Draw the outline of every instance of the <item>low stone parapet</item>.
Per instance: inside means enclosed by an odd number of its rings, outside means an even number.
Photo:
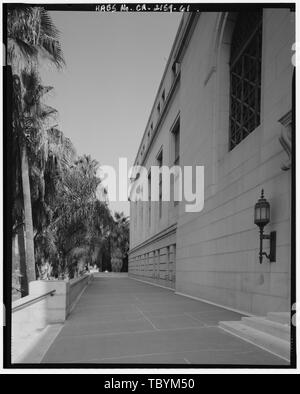
[[[67,309],[66,311],[67,315],[71,312],[75,305],[77,301],[86,287],[90,282],[93,278],[93,275],[89,274],[86,274],[82,276],[82,277],[71,280],[68,283],[67,296]]]
[[[90,274],[86,274],[81,277],[69,281],[59,280],[42,280],[34,281],[29,283],[29,295],[13,302],[12,307],[12,360],[16,360],[27,348],[28,344],[32,342],[32,338],[37,335],[49,325],[54,324],[63,324],[79,298],[94,276]]]

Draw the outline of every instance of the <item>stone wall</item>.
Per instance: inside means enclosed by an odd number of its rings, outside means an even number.
[[[131,249],[129,261],[129,274],[160,283],[165,270],[158,274],[155,262],[159,253],[172,244],[176,245],[176,291],[245,312],[262,315],[272,311],[288,311],[290,301],[291,233],[291,171],[282,171],[281,167],[287,156],[278,140],[283,127],[279,120],[291,110],[293,67],[291,61],[293,44],[295,40],[294,14],[287,9],[264,9],[263,16],[262,78],[261,93],[261,123],[252,133],[233,149],[229,151],[229,104],[230,96],[229,65],[231,38],[236,16],[230,13],[201,13],[187,41],[181,46],[180,65],[181,73],[176,92],[144,159],[138,160],[148,168],[154,163],[160,148],[164,149],[164,165],[172,165],[171,127],[180,113],[180,166],[204,166],[205,182],[204,195],[205,201],[203,211],[198,213],[185,213],[185,200],[174,208],[174,203],[164,203],[162,219],[157,218],[157,203],[153,203],[151,226],[148,226],[147,203],[131,203]],[[258,229],[253,221],[255,204],[260,196],[262,187],[271,206],[271,222],[264,230],[277,232],[276,263],[270,263],[266,258],[261,266],[258,259],[259,237]],[[155,237],[172,225],[176,226],[176,239],[171,241],[164,237],[165,243],[157,247]],[[160,85],[160,90],[170,78],[170,62]],[[178,34],[170,56],[171,60],[180,43],[180,34]],[[268,249],[268,240],[263,243]],[[179,30],[184,30],[184,23]]]
[[[209,75],[209,66],[205,60],[209,58],[212,45],[206,37],[213,37],[219,19],[213,14],[201,15],[200,19],[181,65],[181,89],[180,94],[182,135],[181,156],[183,165],[205,165],[205,209],[199,214],[186,214],[181,204],[177,234],[176,290],[194,296],[236,309],[256,314],[263,315],[270,311],[289,311],[291,247],[290,217],[291,173],[281,171],[281,165],[286,156],[278,140],[282,125],[277,121],[291,109],[291,88],[292,80],[291,47],[294,39],[293,14],[286,10],[264,10],[263,31],[261,125],[236,147],[232,151],[228,151],[229,109],[228,58],[229,43],[227,35],[218,38],[215,69],[208,80],[204,77]],[[265,232],[277,231],[277,263],[270,263],[266,258],[261,266],[258,260],[258,250],[259,244],[258,229],[253,222],[254,206],[259,197],[262,187],[271,205],[271,221]]]

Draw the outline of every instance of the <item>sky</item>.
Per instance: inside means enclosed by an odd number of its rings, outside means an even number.
[[[58,72],[54,67],[44,66],[41,71],[42,82],[55,88],[48,96],[45,102],[58,110],[56,122],[65,135],[70,138],[79,154],[89,154],[102,165],[110,165],[117,169],[120,157],[127,157],[129,167],[133,164],[163,73],[181,18],[181,13],[100,13],[94,12],[57,11],[49,13],[61,34],[60,40],[66,63],[64,70]],[[124,202],[109,203],[112,210],[123,211],[129,215],[129,202]]]

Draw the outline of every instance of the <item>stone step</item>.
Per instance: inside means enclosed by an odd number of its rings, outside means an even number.
[[[291,321],[291,317],[290,313],[282,312],[271,312],[267,314],[267,319],[269,320],[283,324],[287,324],[290,325]]]
[[[219,323],[219,327],[230,333],[239,337],[276,355],[289,361],[290,359],[290,342],[286,341],[265,333],[253,328],[246,325],[240,321],[224,321]]]
[[[290,342],[290,326],[286,324],[282,324],[274,321],[272,321],[264,317],[243,317],[242,320],[243,323],[248,326],[263,332],[274,336],[280,339]]]

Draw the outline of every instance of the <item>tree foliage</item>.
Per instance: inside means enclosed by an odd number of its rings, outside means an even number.
[[[59,68],[63,67],[65,63],[59,39],[59,32],[53,23],[51,18],[46,10],[42,7],[37,7],[19,6],[8,8],[7,23],[7,35],[8,39],[7,56],[8,63],[13,66],[13,73],[19,73],[24,69],[30,69],[34,66],[36,67],[41,60],[47,60],[53,63]]]
[[[20,262],[24,283],[23,296],[29,290],[26,281],[26,266],[30,263],[35,267],[38,278],[46,279],[75,277],[89,265],[97,262],[99,252],[104,251],[108,255],[112,252],[127,256],[129,235],[128,220],[120,213],[113,218],[106,202],[100,201],[97,196],[97,190],[101,182],[97,174],[98,163],[88,155],[78,157],[70,139],[66,137],[55,123],[57,111],[45,103],[46,94],[54,88],[50,86],[44,86],[39,75],[39,66],[45,59],[59,68],[63,67],[65,63],[59,41],[59,33],[46,10],[42,7],[19,6],[8,9],[7,22],[7,60],[12,69],[13,77],[13,172],[12,186],[13,192],[13,234],[18,234]],[[27,246],[32,242],[33,261],[29,262]],[[32,233],[28,232],[26,226],[33,228]]]

